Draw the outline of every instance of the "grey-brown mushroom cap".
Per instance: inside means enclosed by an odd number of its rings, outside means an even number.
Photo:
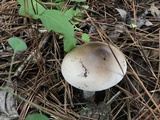
[[[78,46],[68,53],[64,58],[62,62],[61,68],[62,74],[67,82],[73,86],[82,90],[89,91],[99,91],[110,88],[111,87],[115,85],[121,81],[125,74],[127,69],[127,64],[125,58],[123,54],[120,50],[113,46],[109,44],[109,47],[107,43],[95,42],[89,42],[91,43],[86,43],[82,45]]]

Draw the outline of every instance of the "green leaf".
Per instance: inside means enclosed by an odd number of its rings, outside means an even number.
[[[72,0],[70,1],[77,2],[86,2],[86,0]]]
[[[89,42],[90,40],[90,36],[88,34],[84,33],[83,32],[81,39],[86,42]]]
[[[47,29],[47,30],[51,31],[49,30],[54,30],[56,32],[64,34],[64,33],[73,34],[74,34],[74,29],[70,22],[68,20],[66,16],[61,12],[57,10],[45,10],[40,16],[40,18],[43,24]]]
[[[82,17],[81,12],[79,9],[73,10],[72,8],[68,10],[63,14],[70,20],[75,16],[79,14],[80,14]]]
[[[25,120],[49,120],[49,118],[48,118],[44,115],[40,114],[36,113],[38,114],[32,114],[27,116]]]
[[[75,10],[72,9],[67,10],[64,14],[68,19],[69,20],[71,20],[72,19],[74,15],[73,12]]]
[[[26,43],[22,40],[18,38],[14,37],[13,38],[9,38],[8,41],[9,45],[15,50],[13,51],[23,51],[27,49],[27,47]]]
[[[76,45],[76,38],[69,35],[64,35],[64,40],[63,38],[64,43],[63,41],[64,45],[64,51],[67,52],[68,52],[73,49]]]
[[[29,16],[35,19],[36,19],[40,16],[38,15],[41,14],[45,11],[45,8],[35,0],[18,0],[18,2],[21,6],[19,10],[19,14],[25,16]]]
[[[131,26],[131,28],[136,28],[137,26],[137,25],[133,23],[129,26]]]
[[[60,10],[61,12],[61,10],[66,8],[65,4],[65,0],[62,1],[63,0],[58,1],[54,2],[55,3],[59,3],[57,4],[59,5],[55,6],[56,10]],[[64,8],[64,6],[65,6],[65,7]]]
[[[76,40],[74,36],[74,28],[70,22],[69,22],[67,17],[61,12],[57,10],[45,10],[40,16],[40,18],[43,24],[46,28],[46,29],[50,31],[51,30],[56,31],[54,32],[61,33],[64,37],[64,49],[67,53],[68,52],[74,47],[75,47],[76,43]]]

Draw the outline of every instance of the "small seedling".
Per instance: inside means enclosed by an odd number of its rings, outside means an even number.
[[[133,27],[133,29],[137,27],[137,25],[133,23],[129,26],[131,26],[132,29]]]
[[[81,39],[86,42],[89,42],[90,40],[90,36],[88,34],[84,33],[83,32]]]
[[[14,60],[15,54],[20,51],[23,51],[27,49],[27,47],[26,43],[22,40],[18,38],[14,37],[13,38],[9,38],[8,41],[9,45],[13,48],[14,52],[13,56],[12,56],[10,68],[8,78],[8,83],[11,83],[11,73]]]
[[[12,57],[10,68],[8,78],[8,86],[7,86],[8,88],[11,82],[11,73],[14,60],[15,54],[18,52],[23,51],[27,49],[27,47],[26,43],[22,40],[18,38],[14,37],[9,39],[8,40],[9,45],[13,48],[14,52],[13,56]],[[33,115],[28,115],[25,120],[49,120],[47,117],[41,114],[31,114]]]

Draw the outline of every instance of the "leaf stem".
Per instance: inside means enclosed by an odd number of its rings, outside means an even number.
[[[16,51],[14,49],[14,53],[11,60],[9,72],[7,84],[8,88],[11,84],[11,74],[14,61],[14,56],[15,58]]]

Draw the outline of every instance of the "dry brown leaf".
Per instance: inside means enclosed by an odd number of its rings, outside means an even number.
[[[147,10],[151,11],[151,13],[155,18],[156,16],[160,17],[160,10],[156,7],[154,3],[152,3],[150,8]]]
[[[0,93],[0,114],[1,112],[0,116],[0,120],[11,120],[15,118],[18,118],[18,114],[16,109],[15,106],[15,102],[13,94],[6,92],[8,91],[1,90]],[[10,89],[8,90],[12,92],[15,91],[11,88],[10,88],[6,87],[7,90],[7,88]]]

